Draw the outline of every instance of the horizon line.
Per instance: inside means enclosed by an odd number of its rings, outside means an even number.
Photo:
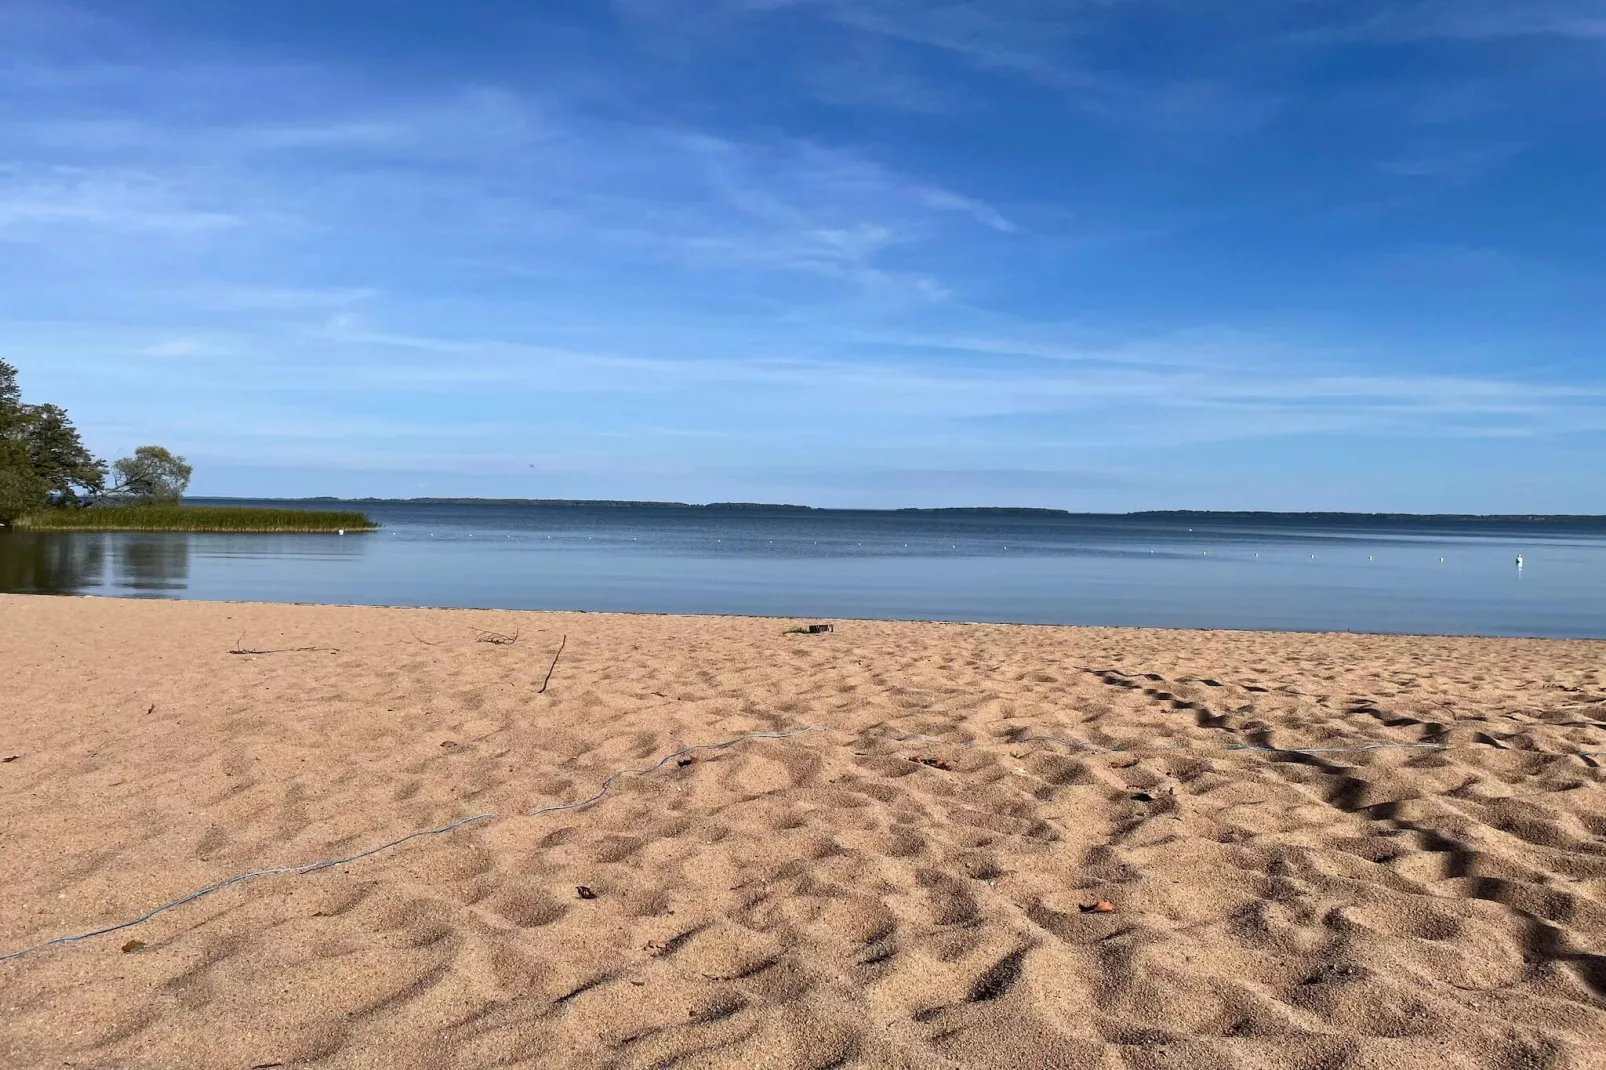
[[[1542,521],[1606,521],[1606,514],[1506,513],[1417,513],[1394,511],[1329,510],[1211,509],[1157,509],[1118,511],[1079,511],[1055,507],[986,505],[961,506],[835,507],[780,503],[744,502],[718,502],[696,503],[667,500],[548,498],[502,498],[471,496],[365,497],[344,497],[329,495],[285,496],[190,495],[190,501],[249,502],[329,502],[363,504],[451,504],[520,505],[554,507],[663,508],[722,510],[782,510],[792,512],[869,513],[979,513],[1047,515],[1081,517],[1268,517]]]

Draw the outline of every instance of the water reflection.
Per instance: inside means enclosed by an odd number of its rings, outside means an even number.
[[[165,533],[126,533],[113,543],[113,572],[116,585],[138,597],[164,597],[164,592],[181,591],[188,587],[190,572],[190,540],[188,535]]]
[[[18,532],[0,532],[0,591],[23,593],[72,594],[103,586],[106,552],[105,538],[98,534],[64,536],[44,533]]]
[[[170,532],[10,532],[0,529],[0,593],[51,594],[97,594],[158,598],[248,598],[309,601],[321,600],[321,588],[331,580],[352,576],[350,568],[372,543],[372,538],[276,534],[217,534]],[[362,600],[365,596],[352,591],[344,597]]]

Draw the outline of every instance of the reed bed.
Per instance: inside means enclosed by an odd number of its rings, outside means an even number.
[[[363,513],[294,509],[173,505],[130,505],[70,509],[50,509],[21,518],[16,524],[16,528],[40,531],[165,531],[211,533],[323,533],[372,531],[379,526]]]

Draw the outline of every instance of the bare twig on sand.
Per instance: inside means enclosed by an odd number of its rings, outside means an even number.
[[[233,655],[260,655],[299,652],[317,652],[338,653],[339,649],[335,648],[311,646],[305,647],[269,649],[249,649],[239,646],[243,641],[243,634],[235,647],[227,652]]]
[[[566,644],[566,633],[561,638],[559,647],[555,653],[550,666],[542,684],[537,694],[544,694],[546,690],[562,652]]]
[[[443,645],[439,642],[434,642],[421,638],[409,624],[408,629],[413,638],[418,642],[424,645],[435,646]]]
[[[1459,722],[1459,711],[1445,703],[1435,699],[1428,698],[1427,700],[1433,704],[1438,706],[1451,714],[1453,721]]]
[[[300,652],[340,653],[338,648],[318,647],[299,647],[295,648],[263,649],[232,649],[227,652],[233,655],[261,655]]]

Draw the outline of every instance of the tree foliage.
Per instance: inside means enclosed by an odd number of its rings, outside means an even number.
[[[92,456],[62,408],[48,404],[33,405],[22,402],[16,367],[0,360],[0,524],[8,524],[19,516],[51,504],[74,505],[103,493],[107,471],[105,463]]]
[[[26,438],[32,465],[45,483],[47,492],[57,504],[76,504],[82,499],[93,499],[103,491],[106,477],[106,463],[92,456],[62,408],[51,404],[30,406]]]
[[[190,480],[193,469],[183,458],[160,446],[146,445],[137,448],[133,456],[120,459],[115,464],[117,484],[110,493],[145,503],[176,503],[181,500]]]
[[[0,438],[0,526],[8,525],[17,518],[40,508],[48,500],[43,484],[32,471],[24,446],[18,442]]]
[[[0,359],[0,434],[5,431],[9,419],[21,405],[20,386],[17,379],[17,368]]]

